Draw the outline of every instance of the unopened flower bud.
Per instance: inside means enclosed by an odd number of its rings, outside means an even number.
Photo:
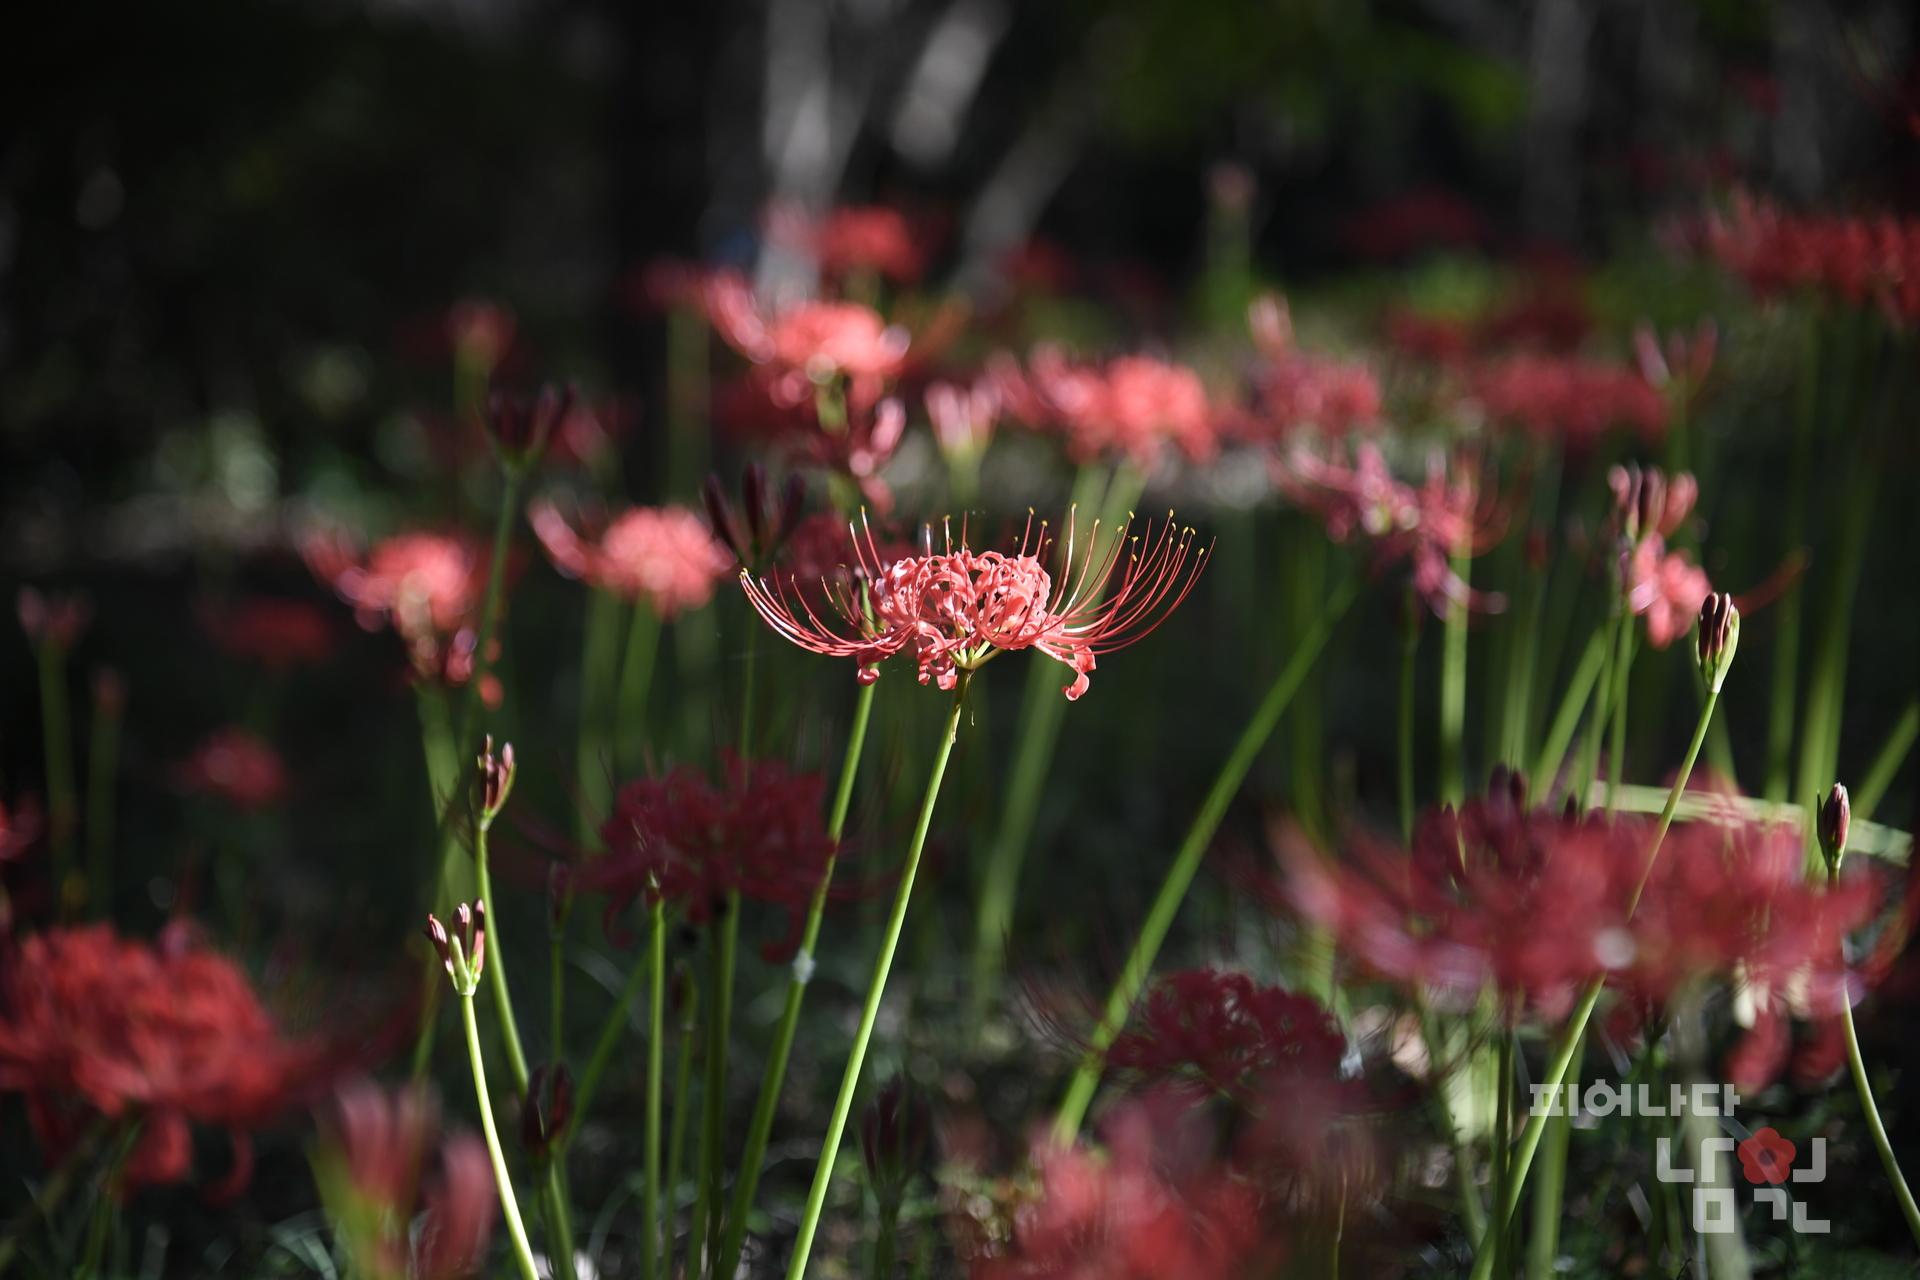
[[[768,514],[766,508],[767,479],[764,467],[757,463],[751,463],[744,470],[741,483],[742,504],[751,540],[756,549],[763,547],[767,540]]]
[[[1850,825],[1850,797],[1844,784],[1835,783],[1819,807],[1817,821],[1818,838],[1830,874],[1836,874],[1847,847]]]
[[[1697,650],[1701,672],[1711,691],[1720,692],[1737,650],[1740,624],[1739,612],[1730,593],[1709,593],[1702,604],[1699,616]]]
[[[512,789],[516,770],[513,747],[504,743],[498,757],[494,753],[492,736],[488,735],[485,739],[482,753],[478,760],[480,795],[479,825],[483,830],[490,826],[504,806]]]
[[[900,1076],[890,1081],[862,1114],[860,1134],[862,1153],[875,1194],[882,1204],[898,1204],[903,1197],[909,1181],[922,1164],[931,1128],[931,1112],[923,1096]]]
[[[805,481],[797,472],[788,475],[784,488],[782,504],[774,537],[775,544],[783,544],[800,523],[805,494]]]
[[[456,907],[454,928],[450,931],[433,913],[428,915],[426,931],[459,993],[464,996],[471,996],[477,988],[484,962],[484,905],[477,901],[471,907],[463,903]]]
[[[572,413],[577,393],[571,385],[557,389],[549,384],[531,399],[495,391],[488,398],[485,409],[485,421],[489,436],[505,465],[516,468],[529,464],[544,450],[546,444]]]
[[[521,1115],[521,1137],[526,1150],[537,1159],[545,1159],[569,1127],[573,1113],[574,1083],[568,1068],[562,1063],[537,1065],[530,1074]]]
[[[733,552],[736,558],[744,564],[748,560],[747,548],[737,526],[721,481],[717,475],[709,474],[703,486],[703,501],[715,535]]]

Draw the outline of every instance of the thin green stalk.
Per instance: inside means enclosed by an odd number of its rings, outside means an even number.
[[[738,1171],[715,1274],[732,1277],[737,1267],[798,1025],[801,1009],[812,974],[815,953],[834,871],[839,839],[843,833],[864,747],[876,686],[868,683],[858,689],[852,722],[826,833],[836,847],[836,855],[828,860],[809,905],[780,1020],[776,1028]]]
[[[104,697],[96,684],[89,748],[86,833],[88,852],[88,900],[95,916],[112,919],[115,795],[122,710],[117,693]]]
[[[875,1280],[889,1280],[896,1268],[897,1241],[900,1204],[897,1197],[880,1200],[877,1205],[877,1226],[872,1261],[871,1277]]]
[[[698,1020],[699,986],[686,971],[678,973],[677,987],[680,1003],[680,1014],[677,1026],[678,1051],[675,1076],[673,1112],[669,1130],[666,1177],[663,1185],[671,1198],[664,1239],[661,1243],[663,1269],[670,1272],[673,1238],[672,1222],[676,1219],[692,1083],[693,1054],[697,1039],[695,1032]]]
[[[491,1160],[501,1205],[515,1258],[523,1280],[538,1280],[530,1245],[517,1203],[511,1177],[500,1141],[490,1100],[472,993],[468,992],[460,996],[461,1013],[483,1133]]]
[[[72,730],[66,675],[66,651],[57,640],[43,636],[38,645],[38,669],[41,700],[43,743],[49,821],[48,841],[56,915],[65,918],[75,887],[75,840],[78,812],[71,734]]]
[[[1609,751],[1607,817],[1612,818],[1615,812],[1618,788],[1624,781],[1624,766],[1628,705],[1635,650],[1635,615],[1624,608],[1619,633],[1615,674],[1616,694],[1613,702]]]
[[[1064,713],[1058,674],[1045,663],[1028,663],[1027,678],[1014,735],[1015,747],[1006,778],[1006,798],[988,855],[977,908],[972,971],[972,1022],[976,1027],[982,1022],[998,991],[1007,936],[1011,933],[1020,873],[1032,836]],[[1085,464],[1078,470],[1069,508],[1092,507],[1102,474],[1096,464]]]
[[[1494,1160],[1494,1199],[1497,1204],[1506,1203],[1514,1172],[1508,1146],[1511,1138],[1513,1121],[1512,1106],[1515,1088],[1515,1033],[1510,1029],[1503,1029],[1498,1033],[1496,1114],[1493,1140]],[[1496,1272],[1503,1276],[1512,1274],[1508,1257],[1511,1239],[1511,1223],[1495,1223],[1490,1234]],[[1479,1248],[1485,1250],[1490,1242],[1483,1236]]]
[[[484,970],[500,1027],[499,1033],[516,1095],[523,1098],[527,1090],[529,1072],[515,1017],[504,965],[504,947],[501,932],[501,913],[496,910],[488,923],[487,955]],[[476,825],[474,836],[475,870],[479,902],[493,903],[488,856],[488,823],[482,822]]]
[[[612,742],[614,726],[610,710],[616,688],[619,659],[618,631],[623,610],[618,599],[605,591],[588,591],[581,658],[579,719],[576,771],[576,836],[581,849],[594,847],[598,840],[598,822],[611,810],[613,758]]]
[[[548,1160],[542,1173],[542,1200],[548,1235],[550,1273],[556,1280],[573,1280],[577,1275],[577,1259],[570,1212],[558,1160]]]
[[[1467,609],[1464,601],[1450,601],[1444,621],[1440,708],[1439,790],[1443,802],[1457,804],[1464,799],[1465,779],[1462,745],[1466,699],[1467,667]],[[1463,548],[1452,556],[1453,571],[1464,588],[1471,569],[1471,561]]]
[[[1920,701],[1910,701],[1869,765],[1859,789],[1854,793],[1853,812],[1857,822],[1869,818],[1888,789],[1920,732]]]
[[[1775,606],[1776,629],[1769,705],[1768,748],[1764,798],[1775,804],[1786,800],[1795,723],[1795,705],[1805,585],[1797,574]],[[1804,339],[1804,359],[1795,407],[1788,501],[1784,529],[1787,555],[1796,554],[1805,544],[1809,489],[1813,477],[1812,452],[1818,402],[1820,350],[1818,314],[1808,311]]]
[[[416,691],[416,706],[421,725],[422,747],[436,827],[436,842],[445,840],[450,829],[449,817],[460,768],[445,697],[441,691],[422,684]],[[422,970],[422,1012],[411,1064],[411,1078],[416,1082],[423,1080],[430,1065],[439,1005],[445,988],[438,959],[428,948]],[[431,897],[436,903],[445,901],[449,893],[451,863],[442,858]]]
[[[1538,661],[1539,635],[1546,591],[1537,574],[1528,574],[1523,592],[1524,602],[1520,612],[1519,633],[1513,640],[1501,726],[1500,760],[1511,768],[1522,768],[1527,761],[1528,729],[1532,719],[1531,701]]]
[[[571,891],[557,903],[553,904],[550,920],[549,961],[549,998],[550,1002],[549,1053],[552,1062],[563,1062],[566,1057],[565,1034],[565,985],[566,969],[565,956],[566,942],[572,907]]]
[[[661,623],[658,615],[643,598],[634,605],[618,685],[614,759],[623,775],[638,773],[645,767],[647,737],[645,724],[650,690],[657,654]],[[693,629],[682,627],[676,634],[684,637]]]
[[[709,1038],[704,1099],[703,1153],[711,1152],[702,1198],[706,1203],[706,1257],[712,1265],[719,1257],[725,1195],[724,1125],[726,1110],[726,1076],[741,903],[738,889],[729,893],[714,950],[714,995],[708,1023]],[[753,649],[748,650],[748,701],[750,706]],[[743,733],[750,727],[743,713]],[[703,1216],[696,1206],[696,1223]]]
[[[1329,597],[1318,620],[1297,642],[1293,654],[1263,698],[1222,767],[1177,852],[1112,992],[1055,1117],[1053,1139],[1062,1146],[1072,1143],[1100,1082],[1106,1052],[1143,987],[1202,859],[1231,802],[1293,696],[1317,660],[1338,622],[1357,595],[1359,580],[1350,579]]]
[[[1720,691],[1710,690],[1685,756],[1669,794],[1626,915],[1630,920],[1648,881],[1707,734]],[[1535,1110],[1510,1154],[1514,1172],[1491,1217],[1489,1235],[1495,1236],[1511,1222],[1530,1166],[1542,1137],[1547,1117],[1544,1109]],[[1591,984],[1572,1013],[1540,1083],[1549,1097],[1564,1085],[1582,1035],[1605,985],[1604,975]],[[1490,1280],[1494,1267],[1494,1253],[1483,1238],[1471,1276],[1473,1280]]]
[[[644,1280],[653,1280],[659,1270],[661,1245],[659,1207],[665,1016],[665,905],[663,899],[655,901],[650,912],[649,962],[649,1037],[646,1088],[644,1176],[642,1207],[642,1273]]]
[[[1916,1242],[1920,1245],[1920,1210],[1901,1170],[1879,1112],[1872,1087],[1868,1077],[1854,1022],[1850,999],[1843,998],[1841,1016],[1846,1041],[1849,1069],[1867,1126],[1890,1186],[1899,1204],[1904,1218]],[[1830,884],[1838,881],[1839,860],[1835,859],[1830,865],[1829,876]]]
[[[1461,1136],[1453,1117],[1448,1095],[1449,1082],[1452,1072],[1437,1030],[1438,1025],[1422,990],[1416,989],[1414,1003],[1433,1078],[1433,1094],[1437,1119],[1454,1160],[1456,1181],[1470,1240],[1477,1246],[1485,1228],[1486,1212],[1475,1181],[1472,1153]]]
[[[1399,817],[1403,842],[1411,843],[1415,815],[1414,744],[1415,707],[1417,691],[1417,658],[1421,628],[1420,603],[1416,594],[1409,588],[1404,609],[1397,723],[1397,784]]]
[[[835,1164],[892,963],[907,916],[914,882],[947,763],[956,739],[971,675],[962,671],[943,729],[919,814],[858,1027],[820,1155],[788,1271],[788,1280],[802,1280],[830,1185]]]
[[[1596,628],[1582,654],[1570,679],[1533,769],[1532,777],[1544,796],[1557,775],[1570,747],[1582,713],[1594,691],[1607,652],[1606,633]]]
[[[1619,622],[1614,610],[1623,610],[1623,596],[1616,590],[1606,618],[1596,630],[1603,648],[1603,658],[1586,736],[1582,743],[1581,760],[1576,794],[1581,797],[1584,806],[1598,774],[1602,745],[1607,735],[1610,713],[1617,691],[1619,649],[1615,641]]]
[[[90,1220],[82,1257],[74,1273],[76,1280],[96,1280],[100,1277],[108,1238],[123,1198],[122,1184],[127,1163],[138,1141],[140,1122],[136,1120],[124,1127],[100,1179],[93,1213]]]
[[[1550,1117],[1543,1141],[1540,1178],[1532,1202],[1532,1226],[1526,1258],[1527,1280],[1551,1280],[1557,1273],[1555,1263],[1558,1253],[1559,1231],[1564,1195],[1566,1171],[1572,1127],[1571,1118],[1564,1110],[1561,1114]],[[1572,1081],[1578,1083],[1585,1041],[1583,1036],[1577,1043],[1570,1074]]]

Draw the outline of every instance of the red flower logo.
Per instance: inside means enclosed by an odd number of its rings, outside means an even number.
[[[1763,1127],[1738,1146],[1737,1151],[1745,1176],[1750,1183],[1777,1185],[1787,1180],[1796,1152],[1795,1144],[1779,1135],[1773,1127]]]

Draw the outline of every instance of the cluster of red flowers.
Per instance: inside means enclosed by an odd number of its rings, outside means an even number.
[[[357,622],[369,631],[390,622],[405,644],[416,675],[458,687],[473,678],[478,640],[473,624],[485,592],[489,571],[487,552],[469,535],[416,531],[396,535],[379,542],[364,556],[342,532],[315,532],[304,540],[301,549],[311,571],[354,609]],[[489,676],[480,691],[491,706],[501,695],[497,681]]]
[[[926,260],[914,228],[900,211],[886,206],[839,206],[818,219],[790,207],[776,207],[767,214],[767,230],[774,241],[813,257],[825,279],[836,282],[868,271],[897,284],[915,284],[925,272]]]
[[[1008,415],[1029,427],[1062,433],[1070,457],[1079,462],[1109,457],[1128,459],[1144,470],[1155,467],[1169,447],[1193,461],[1208,461],[1218,453],[1218,416],[1200,379],[1191,369],[1144,355],[1121,356],[1101,366],[1071,362],[1057,347],[1041,346],[1032,351],[1024,369],[1010,356],[999,356],[989,366],[994,386]]]
[[[775,631],[800,647],[829,656],[854,658],[861,683],[877,679],[877,663],[911,649],[921,683],[954,689],[961,671],[973,671],[1000,652],[1032,648],[1070,667],[1074,679],[1062,690],[1071,701],[1086,692],[1099,655],[1128,646],[1152,631],[1185,598],[1208,560],[1209,549],[1196,547],[1194,531],[1168,521],[1137,539],[1118,532],[1102,548],[1098,521],[1084,543],[1076,541],[1075,514],[1069,513],[1057,579],[1043,564],[1055,541],[1044,521],[1036,529],[1031,517],[1014,552],[976,552],[967,547],[964,527],[957,547],[950,536],[943,552],[888,558],[866,528],[854,536],[855,575],[868,586],[865,602],[854,592],[852,579],[826,584],[840,627],[825,622],[805,597],[780,580],[742,578],[750,601]]]
[[[315,1162],[321,1189],[360,1274],[380,1280],[458,1280],[478,1273],[485,1262],[497,1206],[495,1181],[487,1148],[479,1138],[463,1131],[439,1138],[437,1109],[428,1094],[417,1088],[389,1092],[366,1080],[346,1085],[319,1121],[321,1140]],[[416,1211],[420,1211],[420,1229],[410,1230]]]
[[[814,397],[816,389],[839,377],[847,378],[850,404],[867,407],[877,401],[886,383],[897,376],[904,367],[911,340],[906,329],[890,325],[872,308],[845,301],[806,301],[768,311],[761,305],[748,282],[736,273],[718,272],[707,278],[703,292],[707,313],[719,336],[765,371],[769,381],[764,391],[777,404],[790,407]]]
[[[529,508],[529,521],[557,570],[628,602],[644,599],[660,618],[669,618],[709,603],[716,583],[733,566],[733,558],[700,517],[684,507],[630,507],[605,523],[589,538],[583,538],[551,501],[542,501]]]
[[[1395,479],[1382,450],[1370,441],[1355,446],[1350,464],[1337,452],[1324,454],[1299,444],[1276,461],[1276,485],[1292,502],[1321,519],[1335,542],[1364,537],[1372,548],[1377,570],[1404,560],[1411,566],[1411,586],[1435,613],[1443,616],[1453,604],[1492,611],[1504,607],[1501,597],[1473,591],[1454,570],[1450,559],[1458,553],[1473,557],[1493,547],[1506,532],[1505,513],[1482,498],[1475,471],[1463,465],[1451,472],[1441,456],[1430,457],[1426,482],[1417,488]]]
[[[1666,399],[1635,368],[1578,357],[1519,354],[1495,361],[1479,369],[1472,377],[1472,395],[1491,421],[1559,440],[1575,450],[1592,447],[1606,431],[1621,426],[1638,432],[1644,438],[1655,439],[1665,430],[1669,409]]]
[[[1770,297],[1797,290],[1813,290],[1849,307],[1880,306],[1892,322],[1904,326],[1920,321],[1920,218],[1883,216],[1795,215],[1768,203],[1742,197],[1726,213],[1708,218],[1705,229],[1706,249],[1728,269],[1743,278],[1756,295]]]
[[[1114,1041],[1106,1057],[1112,1067],[1151,1078],[1187,1080],[1215,1092],[1244,1097],[1256,1086],[1270,1086],[1281,1077],[1310,1077],[1328,1081],[1338,1078],[1346,1041],[1329,1013],[1311,998],[1276,987],[1260,987],[1246,974],[1209,969],[1176,972],[1160,980],[1134,1013],[1134,1024]]]
[[[1338,867],[1306,854],[1292,857],[1291,898],[1304,915],[1333,929],[1345,951],[1385,978],[1427,986],[1468,999],[1488,987],[1500,993],[1512,1014],[1535,1011],[1557,1019],[1585,987],[1603,975],[1643,1002],[1658,1002],[1692,979],[1735,976],[1764,988],[1789,982],[1826,1010],[1845,993],[1840,939],[1872,915],[1879,895],[1869,878],[1851,877],[1831,892],[1807,884],[1798,832],[1746,823],[1686,823],[1670,830],[1635,909],[1634,897],[1653,849],[1653,823],[1635,817],[1608,821],[1525,809],[1523,789],[1499,781],[1489,797],[1423,814],[1410,851],[1358,837]]]
[[[289,786],[286,766],[279,752],[268,742],[240,726],[228,726],[211,733],[174,772],[175,784],[187,792],[212,796],[240,811],[260,811],[279,805]]]
[[[332,1066],[333,1054],[285,1037],[234,964],[199,945],[186,927],[170,928],[154,945],[118,938],[107,926],[50,930],[14,945],[0,974],[0,1089],[24,1093],[35,1133],[53,1155],[76,1140],[90,1113],[112,1120],[141,1119],[139,1140],[127,1168],[128,1185],[167,1183],[186,1178],[192,1161],[191,1124],[225,1127],[233,1138],[235,1163],[216,1191],[236,1192],[250,1176],[251,1150],[246,1133],[309,1095]]]
[[[1628,611],[1646,619],[1649,643],[1662,650],[1691,629],[1702,605],[1712,588],[1706,573],[1682,551],[1667,551],[1667,539],[1685,523],[1698,497],[1697,483],[1688,472],[1668,478],[1660,470],[1616,466],[1609,470],[1608,481],[1615,500],[1614,530],[1622,545],[1620,578]]]
[[[1257,300],[1249,310],[1250,328],[1261,360],[1253,372],[1255,409],[1235,422],[1236,433],[1256,439],[1276,439],[1303,427],[1335,436],[1378,423],[1382,407],[1382,393],[1375,372],[1364,362],[1339,360],[1304,350],[1295,341],[1289,310],[1283,300],[1270,295]]]
[[[797,773],[776,760],[747,761],[726,752],[718,784],[688,765],[660,777],[639,779],[622,785],[601,834],[608,852],[583,864],[572,874],[575,887],[608,895],[608,921],[634,900],[664,898],[682,905],[690,921],[701,924],[731,893],[788,910],[789,935],[764,949],[770,960],[790,956],[798,942],[802,918],[838,849],[825,832],[822,816],[823,778],[818,773]]]

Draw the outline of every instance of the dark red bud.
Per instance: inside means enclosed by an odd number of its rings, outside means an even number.
[[[748,464],[743,474],[741,484],[742,503],[752,545],[757,553],[767,545],[768,514],[766,507],[767,493],[766,472],[758,463]]]
[[[549,1064],[542,1063],[530,1073],[521,1116],[521,1139],[526,1150],[537,1159],[544,1159],[551,1151],[554,1144],[567,1130],[571,1122],[574,1093],[573,1079],[565,1063]]]
[[[1818,837],[1824,854],[1830,868],[1836,868],[1846,850],[1850,829],[1850,798],[1845,785],[1835,783],[1820,807],[1818,818]]]
[[[744,563],[748,557],[718,475],[709,474],[703,487],[703,499],[714,533],[735,555],[736,559]]]

